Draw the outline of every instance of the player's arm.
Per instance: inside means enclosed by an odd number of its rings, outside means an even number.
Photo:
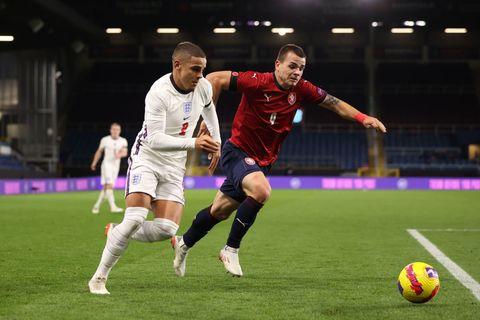
[[[103,147],[99,147],[95,153],[90,167],[92,171],[94,171],[96,170],[96,166],[102,155],[104,149]]]
[[[205,78],[211,83],[213,91],[213,102],[216,106],[218,101],[220,94],[222,90],[229,90],[230,82],[232,71],[219,71],[208,74]]]
[[[327,94],[325,98],[319,105],[336,113],[344,118],[352,121],[356,121],[360,123],[366,128],[373,128],[386,134],[386,128],[383,123],[376,118],[366,115],[362,113],[351,105],[346,102],[331,95]]]
[[[167,118],[165,104],[160,97],[153,95],[151,97],[149,93],[146,100],[147,105],[146,110],[146,117],[145,121],[148,129],[148,134],[146,138],[151,148],[162,151],[175,151],[197,149],[201,149],[210,152],[217,152],[219,149],[219,145],[209,136],[194,138],[184,138],[172,136],[165,133]]]
[[[120,159],[127,156],[128,154],[128,148],[126,147],[122,147],[121,149],[117,151],[116,156],[119,160]]]

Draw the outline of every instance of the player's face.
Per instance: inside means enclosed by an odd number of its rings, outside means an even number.
[[[306,62],[306,58],[302,58],[298,56],[294,53],[290,51],[285,56],[283,61],[276,60],[275,64],[276,68],[276,74],[277,80],[281,86],[287,89],[292,87],[296,85],[302,76],[305,68]]]
[[[111,126],[110,130],[110,134],[113,139],[117,139],[120,136],[121,130],[120,126],[114,125],[115,126]]]
[[[179,61],[175,68],[177,68],[179,77],[178,81],[181,83],[176,84],[181,87],[181,89],[189,91],[194,90],[197,85],[199,80],[203,77],[203,72],[206,67],[207,62],[206,58],[196,57],[191,56],[189,60]]]

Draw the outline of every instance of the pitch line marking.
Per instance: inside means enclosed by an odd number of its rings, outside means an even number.
[[[407,229],[407,232],[423,246],[428,252],[450,272],[459,282],[472,292],[476,299],[480,301],[480,284],[458,265],[448,257],[431,242],[416,229]]]
[[[446,229],[411,229],[413,230],[431,232],[480,232],[480,229],[456,229],[448,228]]]

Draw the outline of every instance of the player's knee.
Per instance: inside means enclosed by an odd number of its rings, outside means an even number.
[[[154,239],[157,240],[168,239],[172,237],[177,233],[179,226],[179,225],[172,221],[168,219],[160,218],[155,218],[154,221],[154,225],[158,232],[154,234],[158,235],[158,239]]]
[[[253,192],[250,196],[260,203],[266,203],[270,197],[271,193],[271,188],[269,184],[261,184],[263,185],[258,185],[253,188]]]
[[[121,224],[122,225],[121,230],[124,230],[126,236],[131,236],[143,223],[145,221],[148,214],[148,209],[141,207],[130,207],[126,209],[124,218]]]

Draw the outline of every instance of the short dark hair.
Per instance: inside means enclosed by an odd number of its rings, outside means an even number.
[[[283,46],[282,46],[279,51],[277,57],[277,61],[278,59],[281,63],[283,61],[288,52],[292,52],[301,58],[306,58],[306,55],[304,51],[300,46],[293,44],[287,44]]]
[[[183,58],[195,57],[206,58],[206,55],[204,51],[197,45],[193,43],[189,42],[182,42],[178,44],[177,45],[174,50],[172,56],[172,60],[179,59],[181,55],[185,57]]]
[[[114,126],[118,126],[121,127],[121,125],[117,122],[113,122],[112,124],[111,122],[110,128]]]

